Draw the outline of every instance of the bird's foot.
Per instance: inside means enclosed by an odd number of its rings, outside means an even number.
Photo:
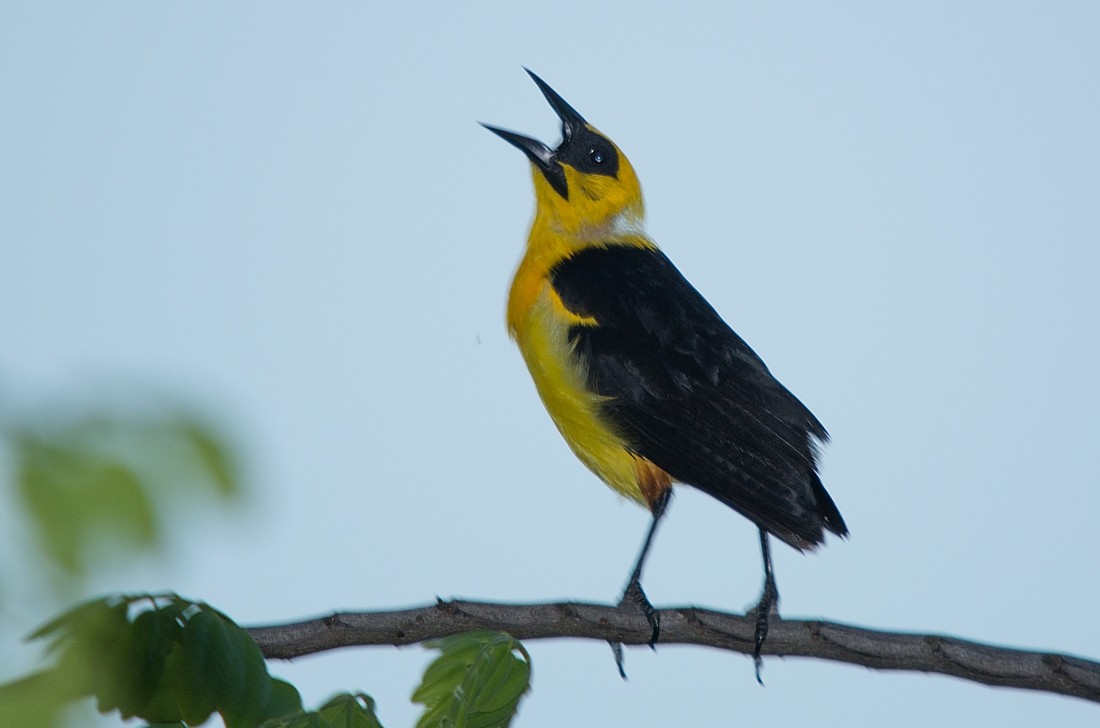
[[[756,608],[756,625],[754,637],[754,647],[753,656],[756,678],[759,684],[763,685],[760,672],[762,665],[761,652],[769,630],[770,618],[773,613],[778,617],[778,610],[779,594],[773,578],[767,578],[765,582],[764,589]]]
[[[660,613],[649,601],[637,579],[632,579],[619,602],[618,607],[621,609],[628,606],[635,608],[644,614],[652,629],[651,637],[648,643],[651,648],[655,650],[655,645],[658,640],[660,631]],[[623,645],[619,642],[609,642],[621,677],[626,680],[623,657]]]
[[[642,588],[639,581],[635,579],[629,583],[618,605],[620,609],[631,604],[644,614],[652,630],[651,637],[648,643],[650,647],[655,649],[655,645],[658,640],[660,631],[660,613],[649,601]]]

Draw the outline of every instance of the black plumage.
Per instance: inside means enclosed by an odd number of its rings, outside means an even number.
[[[769,372],[761,358],[731,329],[660,250],[627,245],[611,244],[586,248],[557,264],[550,275],[553,287],[569,311],[596,320],[596,325],[575,325],[570,332],[578,356],[585,367],[592,390],[607,397],[602,412],[635,452],[669,473],[676,480],[706,492],[797,549],[812,548],[823,541],[825,529],[843,537],[848,529],[818,475],[817,445],[829,436],[817,418]]]

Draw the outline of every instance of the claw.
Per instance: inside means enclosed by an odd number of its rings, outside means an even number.
[[[628,606],[635,608],[644,614],[652,629],[651,637],[648,644],[655,652],[655,645],[659,638],[660,628],[660,613],[649,601],[642,588],[639,581],[632,579],[619,602],[618,607],[621,609]],[[622,678],[626,679],[623,658],[623,645],[619,642],[609,642],[615,657],[617,667]]]
[[[613,642],[609,641],[608,643],[612,651],[620,677],[625,681],[627,677],[624,667],[624,661],[623,644],[620,642]]]
[[[655,649],[655,645],[659,638],[660,628],[660,613],[649,601],[638,581],[632,580],[625,591],[619,603],[620,608],[629,604],[633,605],[644,614],[652,629],[651,637],[648,643],[651,648]]]

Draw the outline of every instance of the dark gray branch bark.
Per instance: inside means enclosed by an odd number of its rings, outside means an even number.
[[[457,601],[443,602],[414,609],[357,613],[340,613],[299,623],[248,628],[266,657],[287,659],[343,647],[370,645],[403,645],[478,629],[502,630],[521,640],[570,637],[596,639],[644,646],[651,635],[647,621],[635,609],[584,603],[567,603],[523,605]],[[988,685],[1043,691],[1100,702],[1100,663],[1072,656],[999,647],[950,637],[880,631],[822,621],[785,620],[773,615],[764,655],[806,657],[838,661],[881,670],[908,670],[944,674]],[[660,643],[704,645],[751,655],[756,618],[699,608],[683,607],[661,609]]]

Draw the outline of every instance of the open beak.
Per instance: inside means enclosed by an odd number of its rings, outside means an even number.
[[[481,125],[522,151],[543,174],[551,185],[563,198],[568,199],[568,188],[564,170],[556,159],[557,153],[568,145],[574,134],[586,124],[583,117],[545,82],[533,72],[525,68],[561,121],[563,141],[557,150],[552,150],[542,142],[527,136],[498,127],[483,123]]]

